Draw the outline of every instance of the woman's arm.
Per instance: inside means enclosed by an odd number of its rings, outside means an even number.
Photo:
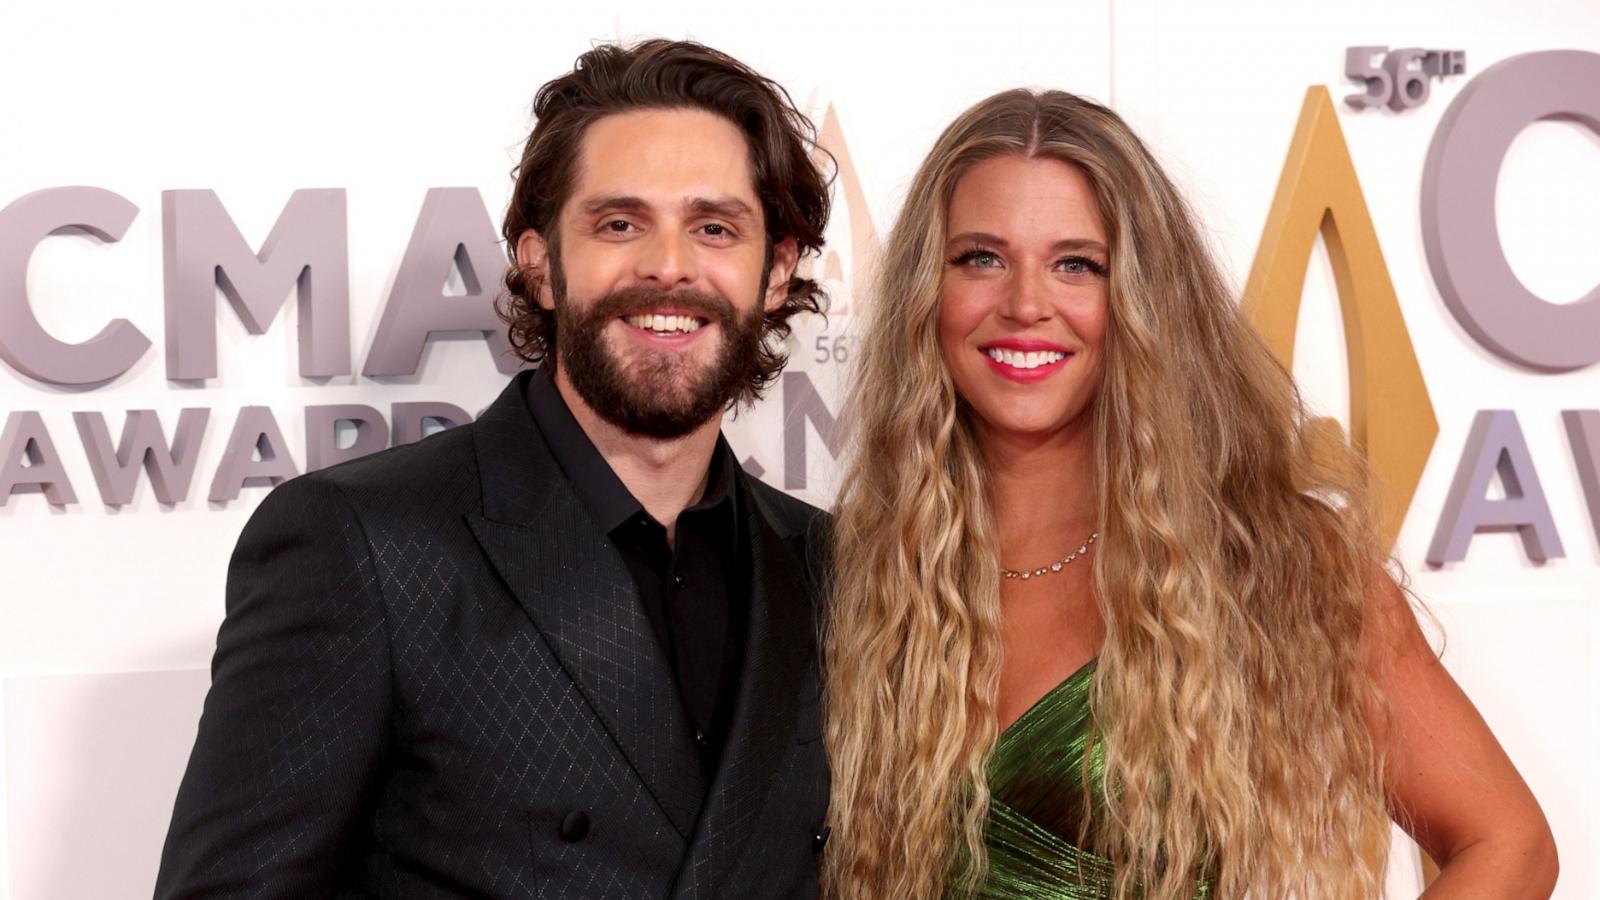
[[[1555,884],[1558,867],[1554,840],[1539,804],[1477,710],[1441,664],[1425,638],[1403,593],[1386,574],[1377,574],[1370,595],[1369,661],[1389,708],[1374,715],[1374,730],[1387,761],[1386,777],[1389,806],[1399,822],[1440,866],[1440,875],[1423,894],[1427,900],[1454,898],[1548,898]]]

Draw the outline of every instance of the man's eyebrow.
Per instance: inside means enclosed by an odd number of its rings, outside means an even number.
[[[745,202],[735,197],[728,196],[717,198],[692,198],[687,204],[690,211],[700,214],[707,214],[736,219],[751,218],[754,214],[752,208]]]
[[[644,209],[648,206],[643,199],[636,196],[624,195],[594,197],[587,199],[581,203],[580,208],[584,214],[593,215],[610,212],[636,212]]]

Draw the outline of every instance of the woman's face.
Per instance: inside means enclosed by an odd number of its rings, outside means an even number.
[[[1046,439],[1088,424],[1085,414],[1101,378],[1108,309],[1109,248],[1106,233],[1090,184],[1080,169],[1062,162],[1013,154],[978,162],[959,179],[950,202],[938,325],[940,347],[960,396],[976,411],[980,430],[1022,438]]]

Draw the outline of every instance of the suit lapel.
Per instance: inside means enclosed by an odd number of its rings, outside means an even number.
[[[679,833],[687,838],[692,833],[707,788],[704,770],[669,667],[643,609],[630,573],[609,540],[599,532],[550,454],[522,399],[524,376],[517,378],[474,425],[484,493],[484,516],[469,516],[469,524],[488,558],[612,738]]]
[[[739,858],[764,803],[771,782],[793,738],[798,698],[796,687],[814,650],[813,625],[805,572],[791,539],[776,532],[755,491],[745,488],[746,523],[751,537],[751,597],[746,649],[735,714],[719,768],[673,894],[674,899],[718,897],[718,888]]]

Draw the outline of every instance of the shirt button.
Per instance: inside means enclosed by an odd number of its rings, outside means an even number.
[[[558,832],[561,840],[567,843],[575,843],[582,840],[587,836],[590,826],[590,819],[583,810],[572,810],[561,821]]]
[[[673,578],[673,583],[679,587],[683,587],[685,583],[685,578],[681,575],[675,575]]]
[[[701,730],[697,730],[694,735],[694,738],[697,744],[703,748],[707,745],[707,735]]]

